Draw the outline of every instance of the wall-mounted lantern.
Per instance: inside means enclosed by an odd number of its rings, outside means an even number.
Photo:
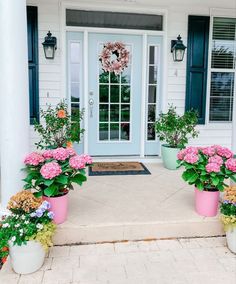
[[[171,51],[173,56],[173,60],[176,62],[180,62],[183,61],[184,56],[186,47],[183,43],[182,39],[181,41],[181,37],[180,34],[177,38],[177,40],[172,40],[171,43]]]
[[[56,37],[52,36],[51,32],[49,31],[48,30],[47,36],[45,38],[44,42],[42,43],[44,50],[45,58],[48,59],[54,59],[55,53],[56,48],[57,50],[57,41]]]

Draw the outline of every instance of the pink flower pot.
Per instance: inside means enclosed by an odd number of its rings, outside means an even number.
[[[201,191],[195,188],[195,206],[196,212],[200,215],[208,217],[212,217],[217,215],[219,200],[220,192],[218,191]]]
[[[54,218],[53,219],[56,224],[60,224],[66,221],[67,217],[68,209],[68,191],[66,194],[61,196],[55,197],[49,197],[43,196],[43,199],[49,202],[51,206],[50,209],[54,214]]]

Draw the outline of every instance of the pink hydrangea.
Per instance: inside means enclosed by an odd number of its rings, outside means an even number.
[[[86,164],[86,163],[85,159],[82,156],[76,155],[72,157],[71,157],[69,161],[69,164],[71,168],[75,169],[79,170],[77,169],[81,169],[85,168]]]
[[[223,161],[222,157],[221,157],[218,155],[213,155],[215,156],[211,156],[208,160],[209,163],[215,163],[220,165],[220,167],[223,163]]]
[[[199,148],[190,146],[185,149],[185,154],[193,154],[197,155],[198,153],[198,149]]]
[[[228,159],[233,157],[233,152],[229,149],[225,147],[220,146],[216,146],[217,154],[222,157],[224,157]]]
[[[227,169],[233,172],[236,172],[236,159],[234,158],[229,158],[225,163]]]
[[[209,173],[213,172],[217,173],[220,172],[220,168],[221,166],[219,164],[215,163],[208,163],[206,166],[206,171]]]
[[[49,159],[53,158],[53,151],[51,150],[45,150],[42,154],[45,159]]]
[[[185,149],[181,150],[180,150],[177,155],[178,160],[183,160],[186,154],[186,153]]]
[[[48,163],[47,163],[41,167],[40,172],[42,176],[46,179],[52,179],[57,176],[59,176],[62,172],[62,170],[60,166],[57,162],[50,162]]]
[[[212,156],[216,154],[216,151],[215,146],[211,146],[207,147],[202,148],[202,150],[201,150],[203,154],[208,156]]]
[[[70,155],[68,150],[64,148],[61,147],[61,148],[54,149],[53,152],[53,158],[57,160],[62,161],[66,160],[69,156]]]
[[[76,151],[72,148],[68,148],[70,147],[66,148],[67,152],[68,152],[69,156],[73,156],[76,155]]]
[[[82,154],[81,156],[85,161],[86,164],[91,165],[93,162],[91,156],[90,156],[86,154]]]
[[[31,154],[27,155],[24,161],[25,164],[27,165],[38,166],[39,164],[44,162],[44,157],[38,153],[36,152],[32,152],[34,153],[29,153]]]
[[[199,159],[198,155],[197,155],[193,153],[189,153],[185,155],[184,160],[185,161],[188,163],[192,164],[196,163]]]

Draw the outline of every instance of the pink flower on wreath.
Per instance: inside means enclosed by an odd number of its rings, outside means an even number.
[[[221,166],[219,164],[215,163],[208,163],[206,166],[206,171],[209,173],[213,172],[217,173],[220,172],[220,168]]]
[[[222,157],[224,157],[228,159],[233,157],[233,152],[229,149],[225,147],[220,146],[216,146],[216,150],[218,155]]]
[[[69,156],[69,153],[67,149],[60,147],[62,148],[58,148],[54,150],[53,151],[53,158],[57,160],[62,161],[66,160]]]
[[[86,162],[84,158],[85,157],[83,157],[79,155],[74,155],[76,156],[71,157],[69,161],[69,164],[71,168],[78,170],[78,169],[82,169],[86,167]]]
[[[216,154],[216,151],[215,146],[211,146],[207,147],[202,148],[202,150],[201,150],[203,154],[208,156],[212,156]]]
[[[49,159],[53,158],[53,150],[45,150],[42,154],[45,159]]]
[[[233,172],[236,172],[236,159],[234,158],[229,158],[226,162],[225,164],[227,169]]]
[[[192,164],[196,163],[199,159],[198,155],[197,155],[193,153],[189,153],[185,155],[184,160],[185,161],[188,163]]]
[[[36,152],[32,152],[34,153],[29,153],[31,154],[27,155],[24,161],[25,164],[27,165],[38,166],[39,164],[44,162],[44,157],[40,154]]]
[[[42,176],[46,179],[52,179],[57,176],[59,176],[62,172],[62,170],[60,166],[57,162],[50,162],[48,163],[47,163],[41,167],[40,172]]]
[[[208,160],[209,163],[215,163],[220,165],[220,167],[223,163],[223,161],[222,157],[221,157],[218,155],[213,155],[215,156],[211,156]]]
[[[86,154],[82,154],[81,156],[84,160],[86,164],[91,165],[93,162],[91,156],[90,156]]]

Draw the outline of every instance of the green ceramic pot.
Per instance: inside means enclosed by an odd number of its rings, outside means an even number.
[[[170,147],[167,145],[162,145],[161,148],[161,152],[163,163],[165,168],[172,170],[176,170],[178,165],[177,162],[177,155],[180,150],[179,148],[174,148]]]

